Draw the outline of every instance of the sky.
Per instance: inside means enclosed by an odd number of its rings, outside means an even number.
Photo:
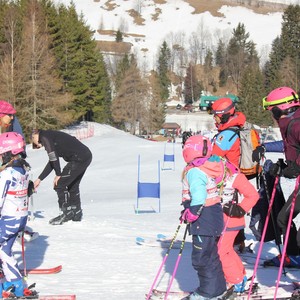
[[[87,24],[94,30],[98,30],[102,23],[105,30],[118,30],[121,24],[127,29],[123,31],[136,36],[125,37],[123,41],[132,43],[134,51],[141,65],[145,63],[151,68],[155,69],[157,58],[157,54],[164,40],[176,39],[176,35],[185,34],[185,45],[193,33],[199,34],[199,28],[211,35],[212,42],[215,46],[218,41],[219,37],[230,37],[233,29],[237,27],[238,23],[244,23],[246,31],[250,33],[250,39],[256,43],[258,52],[262,60],[266,60],[266,56],[271,49],[272,42],[281,32],[282,13],[275,13],[264,15],[260,14],[256,14],[251,10],[241,7],[231,7],[226,5],[222,6],[219,12],[224,14],[224,18],[214,17],[208,12],[200,14],[193,14],[194,9],[182,0],[167,0],[165,4],[154,4],[152,0],[129,1],[127,0],[109,1],[116,4],[113,10],[106,10],[106,0],[95,1],[91,0],[73,0],[78,14],[82,13]],[[127,11],[131,9],[137,9],[137,2],[142,3],[140,7],[141,13],[145,21],[143,26],[139,26],[133,23],[133,19],[129,15]],[[101,35],[96,32],[94,36],[96,40],[103,40],[114,41],[116,36]],[[267,2],[275,2],[287,4],[299,4],[299,0],[275,0]],[[153,21],[152,16],[156,13],[156,9],[162,9],[158,20]],[[69,5],[72,0],[53,0],[54,2]],[[148,48],[147,52],[140,51]],[[145,36],[140,38],[137,35]]]
[[[49,275],[28,275],[28,284],[36,282],[36,289],[42,294],[76,294],[77,300],[102,299],[121,300],[144,299],[150,288],[166,253],[166,249],[136,245],[135,237],[155,238],[158,232],[172,238],[179,223],[181,207],[181,173],[184,167],[180,139],[174,145],[175,170],[160,170],[161,202],[161,212],[158,213],[158,199],[144,198],[139,199],[139,214],[135,214],[137,195],[138,159],[140,155],[140,182],[158,182],[158,163],[165,168],[174,166],[163,162],[163,154],[173,154],[173,144],[162,142],[156,142],[136,137],[106,125],[94,123],[88,123],[89,132],[93,132],[93,136],[87,138],[87,125],[83,124],[66,132],[82,139],[82,142],[90,148],[93,154],[93,160],[81,182],[81,197],[84,216],[82,222],[68,222],[60,226],[49,225],[49,220],[59,214],[56,194],[53,188],[54,173],[50,174],[41,184],[33,197],[33,209],[35,217],[28,222],[28,227],[39,234],[38,238],[25,244],[25,254],[27,267],[51,267],[62,264],[64,269],[59,274]],[[186,243],[173,285],[172,290],[194,290],[198,283],[196,274],[191,265],[191,237],[188,237]],[[47,163],[47,152],[43,149],[33,150],[29,144],[27,148],[28,160],[31,166],[31,176],[34,181]],[[165,290],[178,255],[178,250],[171,250],[156,287]],[[262,286],[273,286],[277,277],[277,269],[265,269],[259,268],[257,278]],[[264,244],[262,257],[270,258],[279,253],[273,242]],[[299,272],[293,271],[282,277],[281,286],[299,278]],[[253,242],[253,249],[257,252],[258,244],[247,227],[247,245]],[[14,247],[15,256],[21,265],[21,246],[17,242]],[[254,259],[246,265],[247,275],[252,276]],[[290,193],[291,187],[286,181],[283,185],[285,194]],[[276,161],[281,155],[270,153],[267,157]],[[182,239],[184,228],[181,228],[177,239]]]

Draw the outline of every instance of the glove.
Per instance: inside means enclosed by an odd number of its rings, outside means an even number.
[[[190,210],[189,208],[188,208],[183,211],[182,212],[180,219],[182,221],[185,223],[191,223],[197,220],[199,217],[198,215],[194,215]]]
[[[223,211],[227,216],[232,217],[240,218],[243,217],[246,213],[246,212],[241,206],[236,203],[228,202],[230,203],[226,203],[223,207]]]
[[[27,196],[29,197],[35,192],[34,185],[33,181],[29,180],[27,192]]]
[[[297,163],[293,162],[283,170],[282,174],[284,177],[292,179],[298,177],[300,174],[300,166],[297,165]]]
[[[281,176],[282,174],[282,170],[286,168],[288,166],[284,163],[283,159],[278,159],[278,161],[277,162],[272,164],[272,165],[269,169],[269,174],[274,177],[278,176],[277,175]]]
[[[264,146],[262,144],[261,146],[257,146],[255,150],[253,150],[252,155],[252,160],[253,162],[257,162],[259,163],[261,159],[264,155],[266,150]]]

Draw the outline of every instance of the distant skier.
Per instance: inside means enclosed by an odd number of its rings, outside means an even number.
[[[21,153],[24,151],[25,143],[21,135],[14,132],[9,132],[0,134],[0,157],[1,161],[0,184],[0,205],[1,209],[0,226],[0,255],[4,277],[4,281],[0,287],[0,294],[2,294],[2,288],[6,291],[9,287],[13,287],[12,291],[16,297],[20,297],[24,295],[25,284],[23,281],[23,277],[13,256],[12,251],[12,247],[17,237],[19,232],[24,230],[26,225],[28,213],[28,200],[27,196],[28,190],[29,176],[28,172],[30,168],[29,164],[21,157]]]
[[[183,180],[182,203],[185,208],[181,215],[181,219],[189,224],[193,242],[192,259],[193,266],[197,273],[200,284],[198,288],[191,294],[183,299],[190,300],[199,300],[210,299],[222,295],[226,290],[226,284],[218,251],[217,243],[223,228],[223,216],[222,207],[220,203],[221,199],[218,194],[217,186],[215,180],[223,171],[221,163],[215,162],[211,162],[208,160],[211,154],[211,144],[208,138],[199,135],[195,135],[187,139],[184,145],[183,152],[184,159],[187,164],[183,172]]]
[[[87,168],[90,164],[92,160],[92,154],[88,147],[86,146],[74,137],[66,133],[60,131],[46,130],[35,130],[32,135],[33,147],[38,148],[45,147],[49,157],[49,161],[40,175],[34,182],[35,189],[40,185],[41,181],[45,179],[53,170],[55,171],[54,186],[54,190],[57,192],[59,208],[62,212],[60,215],[50,220],[49,223],[53,225],[60,225],[70,220],[77,221],[81,221],[82,217],[82,211],[79,187],[82,178]],[[59,158],[62,157],[67,163],[61,172],[61,170]]]

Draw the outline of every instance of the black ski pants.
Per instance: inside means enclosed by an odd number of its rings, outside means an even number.
[[[300,227],[298,230],[298,234],[294,222],[292,222],[292,225],[290,231],[287,247],[287,254],[290,255],[299,255],[300,253],[300,231],[299,233]],[[278,225],[282,231],[285,237],[285,235],[290,214],[291,204],[295,194],[293,190],[293,193],[291,194],[279,213],[277,220]],[[293,219],[296,218],[300,211],[300,193],[298,188],[296,199],[293,215]]]
[[[54,189],[57,192],[59,208],[61,209],[63,204],[66,203],[67,206],[76,206],[77,209],[81,209],[81,203],[79,186],[83,176],[87,168],[91,164],[92,157],[90,157],[83,161],[72,161],[67,163],[63,169],[62,173],[57,185]]]

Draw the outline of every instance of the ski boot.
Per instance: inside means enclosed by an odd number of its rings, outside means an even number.
[[[291,298],[289,299],[293,300],[300,299],[300,289],[296,289],[292,294]]]
[[[34,290],[32,289],[36,286],[33,284],[28,287],[24,287],[24,283],[22,279],[19,280],[11,282],[7,282],[7,281],[3,283],[3,288],[2,295],[3,299],[19,299],[17,298],[24,299],[38,299],[38,293]]]
[[[62,214],[50,220],[49,223],[52,225],[61,225],[66,222],[70,221],[70,220],[79,222],[82,218],[82,210],[81,208],[76,206],[77,205],[69,205],[65,203],[62,206],[61,211],[62,209]]]
[[[291,268],[300,268],[300,256],[295,256],[291,255],[291,256],[286,255],[284,261],[284,267]],[[279,255],[269,260],[264,261],[263,266],[266,267],[271,266],[280,267],[281,257],[281,255]]]

